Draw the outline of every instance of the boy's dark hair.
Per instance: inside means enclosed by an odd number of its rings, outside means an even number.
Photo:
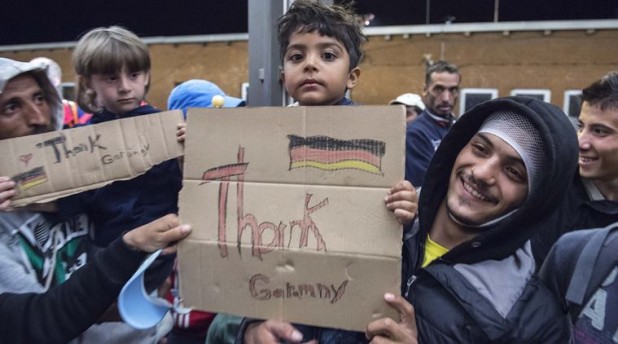
[[[344,5],[329,5],[323,4],[316,0],[297,0],[292,3],[289,9],[277,22],[278,28],[278,39],[280,46],[280,58],[283,61],[289,42],[291,35],[296,32],[303,33],[310,33],[316,31],[321,35],[332,37],[343,43],[350,57],[350,70],[358,66],[363,56],[362,48],[367,39],[363,33],[359,22],[356,18],[351,3]]]
[[[459,80],[460,84],[462,79],[461,75],[457,66],[453,64],[443,60],[439,60],[427,67],[425,75],[425,85],[428,86],[431,84],[431,75],[434,73],[441,73],[445,72],[451,74],[455,74],[459,75]]]
[[[583,89],[581,97],[582,101],[587,103],[591,106],[598,107],[602,110],[611,109],[618,109],[618,72],[610,72],[584,89]]]

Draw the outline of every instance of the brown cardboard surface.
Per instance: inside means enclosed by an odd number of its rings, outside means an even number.
[[[363,331],[371,320],[386,316],[396,318],[397,314],[382,300],[385,292],[399,294],[402,228],[385,206],[383,200],[389,188],[404,177],[405,115],[403,107],[383,106],[344,107],[314,107],[203,109],[190,109],[188,115],[183,188],[180,197],[181,222],[193,224],[193,233],[180,244],[178,253],[182,296],[185,305],[200,309],[260,318],[271,318],[316,325]]]
[[[183,122],[182,111],[170,111],[117,120],[94,125],[0,141],[0,153],[3,158],[0,167],[0,175],[12,177],[17,183],[18,194],[13,198],[13,205],[21,206],[36,202],[46,202],[75,193],[100,187],[115,180],[129,179],[144,173],[154,165],[182,155],[183,149],[176,139],[177,124]]]

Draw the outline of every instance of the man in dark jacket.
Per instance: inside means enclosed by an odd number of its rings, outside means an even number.
[[[455,118],[452,112],[457,102],[461,80],[461,76],[457,67],[445,61],[438,61],[427,68],[423,93],[423,101],[426,107],[420,114],[416,121],[408,124],[406,131],[406,164],[405,179],[410,181],[416,187],[421,187],[428,166],[435,151],[444,136],[452,126]]]
[[[543,261],[552,245],[564,233],[585,228],[603,227],[618,221],[618,156],[616,152],[618,148],[618,72],[611,72],[582,90],[582,108],[578,119],[579,125],[578,131],[579,149],[579,171],[573,178],[573,182],[568,194],[561,203],[559,209],[548,222],[543,231],[537,234],[532,241],[533,252],[539,266]]]
[[[564,196],[577,165],[577,140],[571,124],[563,113],[552,105],[532,99],[513,97],[493,100],[477,106],[463,116],[445,137],[428,169],[428,175],[420,194],[418,218],[404,236],[403,275],[402,297],[387,294],[384,299],[399,311],[401,318],[399,323],[389,319],[379,319],[369,324],[367,332],[369,338],[387,338],[395,342],[410,342],[417,336],[420,343],[566,343],[570,336],[568,320],[561,311],[557,298],[534,274],[536,267],[529,240]]]

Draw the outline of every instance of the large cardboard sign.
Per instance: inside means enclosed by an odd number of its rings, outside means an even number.
[[[193,224],[193,233],[179,244],[181,295],[186,306],[205,310],[362,331],[371,320],[386,316],[397,318],[396,314],[383,300],[384,292],[399,293],[402,231],[394,216],[383,204],[389,188],[404,177],[405,115],[402,107],[384,106],[348,106],[344,107],[312,107],[209,109],[190,109],[188,114],[183,187],[180,196],[180,214],[182,222]]]
[[[183,122],[182,111],[171,111],[117,120],[99,124],[0,141],[0,153],[2,157],[0,168],[0,176],[10,176],[17,184],[18,193],[13,199],[13,205],[20,206],[36,202],[45,202],[75,193],[100,187],[115,180],[129,179],[144,173],[154,165],[182,155],[183,147],[176,140],[177,124]]]

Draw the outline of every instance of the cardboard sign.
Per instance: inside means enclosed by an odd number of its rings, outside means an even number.
[[[182,145],[178,143],[176,138],[177,124],[183,122],[182,111],[165,112],[111,121],[99,124],[0,141],[0,153],[2,157],[0,168],[0,175],[9,176],[16,182],[18,194],[13,198],[13,205],[21,206],[36,202],[46,202],[68,195],[100,187],[113,181],[133,178],[144,173],[153,166],[167,160],[183,155]]]
[[[193,233],[179,244],[179,258],[181,293],[185,306],[211,311],[362,331],[371,320],[387,316],[397,319],[397,313],[382,300],[385,292],[399,294],[402,230],[392,213],[385,208],[384,198],[391,186],[403,179],[405,138],[404,107],[373,106],[317,107],[190,109],[188,115],[183,188],[180,195],[180,215],[182,222],[193,224]]]

